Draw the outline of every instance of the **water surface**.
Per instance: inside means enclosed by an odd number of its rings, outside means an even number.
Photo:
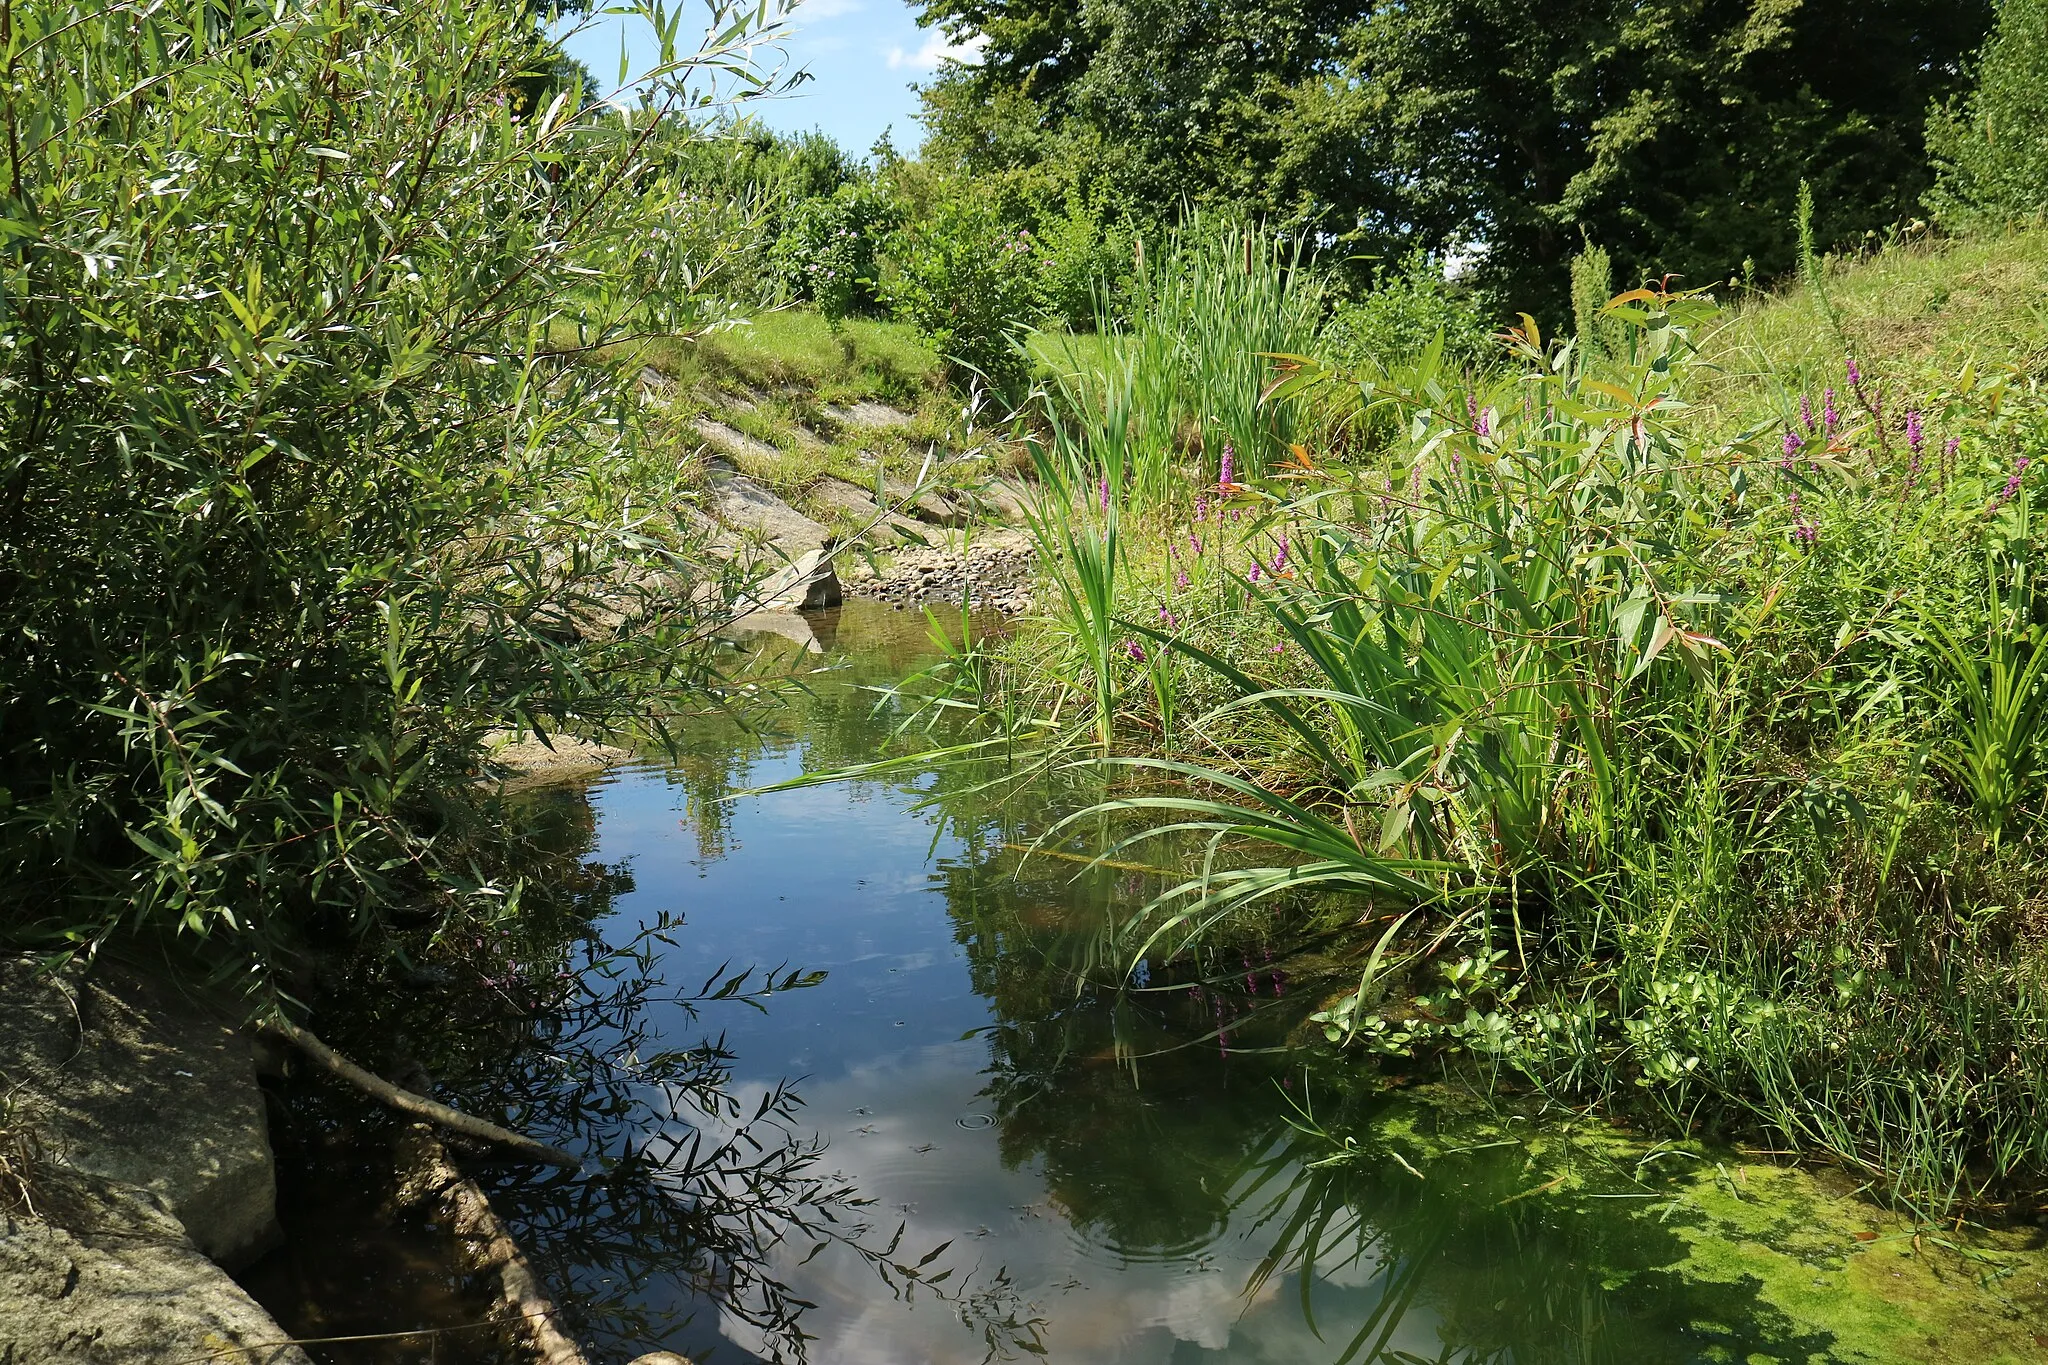
[[[708,979],[737,963],[823,971],[823,982],[743,1008],[649,1020],[668,1045],[720,1030],[742,1110],[792,1081],[805,1102],[794,1127],[863,1198],[864,1242],[945,1281],[908,1292],[843,1242],[791,1242],[769,1259],[801,1301],[811,1360],[896,1365],[1039,1354],[1060,1362],[1575,1361],[2038,1359],[2048,1354],[2028,1320],[2043,1304],[2039,1262],[2025,1258],[1961,1291],[1920,1253],[1890,1266],[1893,1226],[1823,1181],[1751,1161],[1505,1118],[1434,1088],[1405,1094],[1368,1066],[1285,1046],[1318,982],[1299,945],[1241,935],[1206,956],[1146,962],[1139,991],[1107,930],[1161,884],[1139,864],[1108,868],[1022,851],[1079,797],[970,792],[967,778],[921,773],[730,799],[727,794],[880,757],[900,716],[860,686],[903,674],[920,659],[921,624],[859,605],[835,620],[811,690],[767,732],[714,724],[693,735],[679,764],[630,767],[591,787],[595,862],[631,871],[606,927],[614,938],[666,911],[683,919],[657,964],[669,981]],[[572,1302],[631,1299],[639,1327],[611,1343],[620,1352],[666,1345],[705,1363],[769,1358],[775,1344],[687,1277],[580,1275],[568,1264]],[[1087,853],[1085,830],[1060,847]]]

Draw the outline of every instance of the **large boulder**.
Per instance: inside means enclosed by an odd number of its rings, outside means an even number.
[[[274,1172],[251,1049],[227,1016],[159,978],[119,966],[45,976],[26,960],[0,958],[0,1125],[10,1130],[8,1172],[0,1173],[0,1361],[12,1365],[106,1365],[180,1360],[307,1365],[307,1358],[216,1262],[239,1263],[275,1242]]]
[[[143,1362],[213,1362],[217,1365],[311,1365],[308,1357],[249,1295],[198,1249],[159,1201],[136,1186],[47,1165],[31,1173],[27,1186],[34,1213],[22,1206],[0,1211],[0,1360],[10,1365],[139,1365]]]
[[[122,966],[44,978],[28,960],[0,960],[0,1085],[14,1097],[9,1123],[30,1133],[48,1161],[98,1179],[137,1187],[157,1198],[203,1254],[230,1267],[252,1258],[277,1241],[274,1166],[250,1046],[230,1020],[166,982]]]

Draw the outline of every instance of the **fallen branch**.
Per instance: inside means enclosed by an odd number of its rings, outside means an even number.
[[[563,1329],[536,1276],[482,1191],[453,1165],[439,1141],[423,1126],[416,1126],[400,1139],[396,1150],[401,1174],[400,1200],[436,1206],[455,1240],[466,1269],[493,1275],[498,1283],[498,1315],[528,1339],[538,1365],[589,1365],[587,1358]]]
[[[287,1021],[275,1018],[258,1025],[260,1030],[292,1044],[320,1067],[389,1107],[423,1118],[451,1131],[516,1150],[535,1159],[571,1169],[581,1169],[583,1160],[565,1151],[459,1111],[385,1081],[338,1054],[312,1034]]]

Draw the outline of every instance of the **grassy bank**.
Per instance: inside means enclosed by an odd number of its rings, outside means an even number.
[[[1355,920],[1357,980],[1320,1013],[1329,1044],[1533,1087],[1560,1105],[1606,1104],[1673,1132],[1710,1134],[1841,1162],[1887,1198],[1930,1215],[2031,1213],[2048,1179],[2048,1029],[2041,980],[2048,888],[2040,870],[2044,635],[2035,464],[2043,454],[2039,235],[1908,248],[1814,273],[1806,287],[1724,308],[1706,296],[1635,290],[1585,312],[1574,337],[1514,333],[1489,367],[1455,367],[1438,355],[1380,355],[1349,372],[1238,356],[1264,397],[1239,421],[1213,420],[1246,381],[1204,371],[1202,327],[1236,335],[1243,319],[1191,310],[1150,385],[1129,358],[1147,354],[1142,325],[1087,380],[1059,385],[1040,454],[1047,616],[973,669],[980,695],[1061,723],[1132,782],[1119,808],[1213,837],[1219,853],[1125,928],[1135,956],[1245,929],[1284,936],[1341,913]],[[1197,249],[1165,268],[1214,271]],[[1224,284],[1175,282],[1184,298]]]

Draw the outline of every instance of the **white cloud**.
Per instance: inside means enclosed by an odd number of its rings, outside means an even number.
[[[949,43],[942,34],[933,31],[927,35],[923,44],[913,53],[899,46],[892,46],[885,56],[889,69],[906,69],[916,71],[935,71],[944,59],[972,64],[976,60],[986,43],[985,35],[976,34],[960,44]]]

